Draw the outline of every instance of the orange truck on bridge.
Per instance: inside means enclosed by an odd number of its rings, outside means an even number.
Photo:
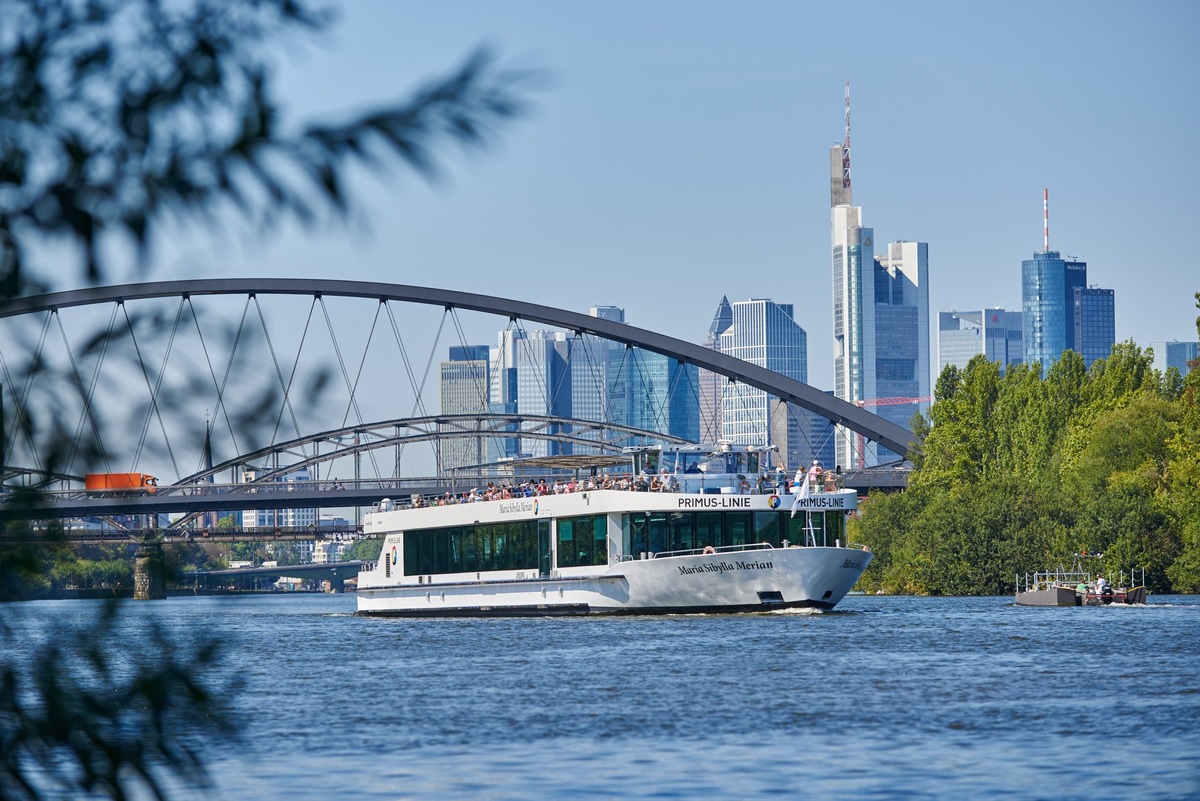
[[[89,492],[130,493],[154,493],[157,489],[157,478],[151,475],[139,473],[87,473],[85,477],[85,490]]]

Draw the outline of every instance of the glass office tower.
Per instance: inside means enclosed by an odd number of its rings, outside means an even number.
[[[1172,340],[1168,341],[1151,342],[1150,347],[1153,352],[1152,367],[1160,372],[1164,373],[1171,367],[1176,368],[1182,376],[1189,372],[1189,363],[1196,360],[1200,351],[1200,343],[1193,341],[1182,341]]]
[[[1022,313],[1007,311],[1001,307],[976,311],[959,311],[941,312],[938,316],[938,375],[950,364],[962,369],[976,355],[982,354],[989,360],[999,364],[1003,375],[1008,365],[1022,363],[1024,355]]]
[[[1113,290],[1093,287],[1085,287],[1074,290],[1073,311],[1073,326],[1074,330],[1073,349],[1083,357],[1085,366],[1090,367],[1094,360],[1108,358],[1115,343],[1115,303]]]
[[[731,323],[719,337],[721,352],[802,382],[807,382],[807,333],[794,321],[792,304],[777,304],[767,299],[752,299],[731,304]],[[772,438],[772,397],[762,390],[726,380],[722,397],[722,438],[734,443],[757,445],[775,444],[781,448],[780,455],[789,467],[799,466],[806,437],[803,428],[806,422],[795,407],[791,407],[787,416],[786,442],[778,442],[779,437]]]
[[[1058,251],[1047,250],[1033,254],[1033,258],[1022,262],[1022,299],[1024,358],[1026,363],[1040,362],[1043,375],[1065,350],[1073,348],[1075,343],[1075,290],[1086,288],[1087,271],[1086,262],[1064,260]]]
[[[913,413],[928,406],[929,386],[928,244],[902,241],[889,244],[883,254],[876,258],[874,229],[862,225],[862,208],[853,205],[849,177],[849,136],[846,142],[830,150],[831,186],[831,225],[833,286],[834,395],[908,428]],[[902,457],[865,440],[845,427],[838,426],[836,441],[837,465],[854,469]]]
[[[449,350],[449,359],[440,363],[440,413],[450,415],[481,415],[489,411],[489,349],[487,345],[462,347],[453,345]],[[442,435],[438,441],[439,475],[451,474],[458,468],[476,467],[487,461],[487,445],[480,433],[472,435],[466,432],[481,430],[478,422],[459,421],[455,423],[439,423],[438,428]],[[455,432],[464,432],[465,436],[448,436]]]
[[[722,375],[701,369],[698,374],[700,387],[699,408],[699,442],[710,444],[719,442],[722,437],[722,392],[726,380]],[[703,344],[704,348],[720,352],[720,336],[732,323],[732,309],[727,297],[723,295],[711,323]]]

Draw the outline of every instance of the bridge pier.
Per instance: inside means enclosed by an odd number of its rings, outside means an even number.
[[[135,553],[134,600],[160,600],[166,598],[163,550],[161,542],[147,540],[139,544]]]

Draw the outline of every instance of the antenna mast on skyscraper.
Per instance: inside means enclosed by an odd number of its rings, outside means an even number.
[[[1044,188],[1043,193],[1043,205],[1044,227],[1044,252],[1049,252],[1048,221],[1048,188]]]
[[[842,149],[843,171],[843,188],[849,190],[851,186],[850,163],[850,139],[851,127],[850,104],[850,82],[847,80],[845,88],[845,135]]]

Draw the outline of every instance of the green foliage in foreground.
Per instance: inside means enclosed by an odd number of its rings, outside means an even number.
[[[181,647],[151,622],[122,620],[114,601],[94,620],[62,621],[52,637],[39,636],[20,621],[0,620],[0,650],[7,658],[0,660],[0,798],[33,801],[46,798],[167,798],[173,787],[207,788],[212,783],[202,755],[208,741],[238,736],[234,718],[221,699],[237,691],[239,680],[221,667],[215,640],[205,640],[193,647]]]
[[[877,555],[858,587],[867,591],[940,595],[988,595],[1013,593],[1015,575],[1071,564],[1076,552],[1103,553],[1103,568],[1110,572],[1146,567],[1146,584],[1153,592],[1200,593],[1200,368],[1182,378],[1173,369],[1165,376],[1150,368],[1152,354],[1129,342],[1116,345],[1111,356],[1085,371],[1081,357],[1069,351],[1041,378],[1039,365],[1013,367],[1002,377],[997,365],[977,356],[963,371],[948,366],[939,379],[929,417],[915,422],[918,440],[911,455],[914,465],[908,491],[892,495],[874,494],[863,503],[861,516],[851,522],[850,539],[868,544]]]

